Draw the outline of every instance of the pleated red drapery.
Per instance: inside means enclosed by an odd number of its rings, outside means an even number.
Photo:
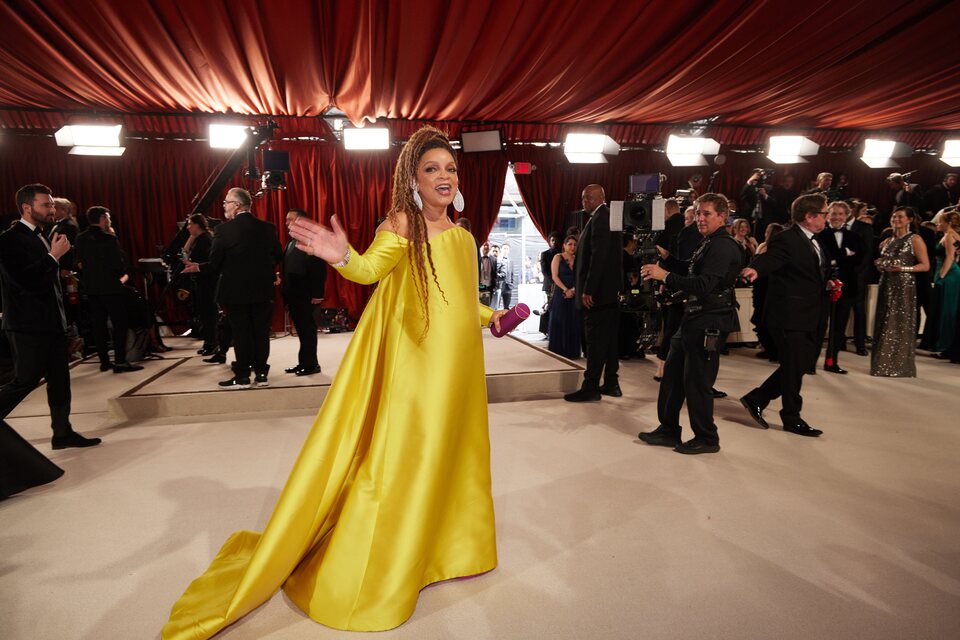
[[[57,147],[50,136],[7,136],[0,159],[0,209],[15,214],[14,193],[20,186],[37,181],[48,185],[59,195],[76,202],[81,216],[88,206],[103,205],[111,209],[121,244],[134,266],[140,258],[159,257],[176,232],[177,224],[191,211],[191,203],[208,176],[217,171],[231,152],[212,149],[204,142],[128,140],[127,150],[121,159],[68,155],[66,149]],[[390,205],[392,176],[399,150],[359,152],[344,150],[341,145],[321,142],[280,140],[269,143],[270,149],[290,152],[291,169],[287,177],[287,190],[269,193],[254,202],[255,214],[275,224],[282,244],[290,239],[285,226],[285,212],[291,207],[304,208],[314,218],[326,224],[335,212],[347,230],[351,242],[361,251],[371,243],[378,222],[386,217]],[[507,164],[506,155],[500,151],[474,154],[460,153],[458,158],[466,209],[462,215],[471,220],[476,237],[487,237],[499,210]],[[333,275],[328,281],[326,306],[345,306],[352,315],[359,315],[371,290]],[[237,172],[228,184],[257,190]],[[222,218],[219,196],[208,214]],[[281,318],[278,307],[275,326]]]

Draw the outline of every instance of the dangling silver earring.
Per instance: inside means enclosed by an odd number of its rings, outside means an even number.
[[[411,180],[411,184],[412,196],[415,203],[418,209],[422,211],[423,207],[423,202],[418,190],[418,188],[415,181]]]
[[[462,195],[462,192],[458,189],[453,200],[453,205],[454,209],[458,212],[463,212],[465,205],[464,199]]]

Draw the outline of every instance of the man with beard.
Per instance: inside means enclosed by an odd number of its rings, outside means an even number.
[[[23,186],[16,194],[17,207],[21,215],[21,219],[0,235],[0,282],[2,286],[3,306],[2,326],[10,342],[14,363],[14,380],[0,388],[0,419],[4,418],[45,379],[53,433],[52,448],[89,447],[101,443],[100,438],[87,438],[74,431],[70,423],[71,395],[67,348],[66,325],[59,274],[59,261],[70,248],[67,238],[57,232],[49,242],[42,236],[43,226],[53,222],[55,204],[49,188],[40,183]]]

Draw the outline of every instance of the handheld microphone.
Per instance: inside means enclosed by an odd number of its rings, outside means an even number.
[[[499,319],[500,327],[499,332],[494,325],[490,325],[490,331],[494,336],[499,338],[513,330],[527,318],[530,316],[530,308],[525,303],[520,303],[513,307],[503,316]]]

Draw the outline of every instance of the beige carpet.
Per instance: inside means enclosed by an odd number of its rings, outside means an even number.
[[[411,639],[856,638],[960,638],[960,427],[960,367],[920,357],[918,380],[876,379],[866,375],[868,359],[842,354],[848,377],[822,373],[805,380],[805,419],[826,432],[819,440],[781,432],[774,405],[769,432],[752,427],[736,400],[772,369],[746,349],[736,349],[722,363],[718,386],[732,395],[716,407],[723,448],[717,455],[689,457],[639,443],[635,433],[656,426],[652,361],[629,361],[621,367],[624,398],[573,406],[558,399],[492,404],[490,414],[500,567],[488,575],[426,588],[411,621],[381,637]],[[9,422],[68,472],[58,482],[0,502],[0,639],[155,639],[178,594],[202,571],[231,531],[263,527],[313,417],[304,411],[195,419],[163,418],[118,425],[106,412],[106,398],[147,379],[149,372],[119,376],[87,368],[74,374],[89,378],[74,402],[76,428],[106,440],[98,449],[50,452],[49,419],[23,412]],[[280,594],[219,637],[239,640],[357,637],[314,624]],[[25,406],[43,404],[33,395]]]

